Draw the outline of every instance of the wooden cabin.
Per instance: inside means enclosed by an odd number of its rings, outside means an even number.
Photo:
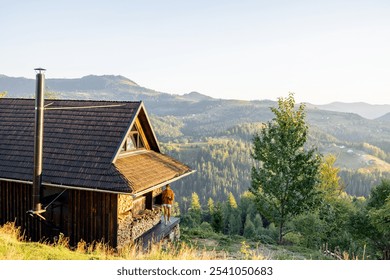
[[[113,247],[120,247],[143,237],[161,224],[161,193],[163,187],[193,172],[188,166],[162,153],[144,106],[143,102],[124,102],[53,100],[45,102],[42,182],[40,192],[42,206],[45,211],[37,217],[32,217],[26,214],[32,207],[32,184],[34,137],[34,100],[1,98],[0,103],[0,224],[15,222],[31,240],[52,239],[61,233],[70,238],[70,244],[75,246],[80,239],[87,242],[102,241]],[[178,228],[165,229],[165,234]]]

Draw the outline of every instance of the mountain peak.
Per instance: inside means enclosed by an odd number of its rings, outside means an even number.
[[[192,91],[192,92],[184,94],[183,95],[184,98],[189,99],[195,101],[210,100],[214,99],[212,97],[205,95],[195,91]]]
[[[81,78],[81,80],[82,80],[94,82],[93,81],[100,83],[98,82],[103,82],[107,84],[118,84],[134,86],[139,86],[138,84],[131,80],[123,76],[119,75],[88,75]]]

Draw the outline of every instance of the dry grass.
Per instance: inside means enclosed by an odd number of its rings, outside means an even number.
[[[145,251],[130,245],[116,251],[105,244],[97,242],[92,244],[88,244],[83,241],[79,242],[76,248],[71,249],[69,245],[69,239],[60,234],[57,241],[53,244],[34,242],[26,242],[18,229],[12,223],[8,223],[0,228],[0,259],[5,260],[88,260],[96,259],[101,260],[127,259],[128,260],[210,260],[227,259],[227,254],[213,250],[201,249],[195,246],[191,246],[183,242],[169,242],[165,241],[151,245],[149,250]],[[259,257],[244,249],[242,258],[259,259]]]
[[[189,245],[183,242],[174,242],[162,241],[162,242],[151,244],[149,250],[145,251],[140,249],[135,246],[128,246],[123,248],[118,251],[117,255],[121,258],[126,259],[149,260],[210,260],[225,259],[219,253],[215,251],[211,251],[204,249],[200,249]]]

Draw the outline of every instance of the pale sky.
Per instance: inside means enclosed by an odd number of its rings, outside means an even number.
[[[187,0],[158,0],[52,1],[41,0],[9,1],[0,0],[0,73],[8,76],[34,78],[34,67],[47,67],[46,78],[74,78],[92,74],[111,74],[124,76],[147,88],[174,94],[182,94],[195,91],[217,98],[254,100],[275,99],[294,91],[297,102],[324,104],[334,101],[357,102],[361,101],[373,104],[390,104],[390,0],[343,1],[255,0],[251,1]]]

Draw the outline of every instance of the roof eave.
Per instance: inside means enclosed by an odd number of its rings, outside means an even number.
[[[156,185],[143,190],[130,195],[132,195],[134,199],[135,198],[139,197],[147,193],[164,186],[168,184],[172,183],[183,178],[196,172],[196,170],[190,170],[190,171],[186,173],[163,182]]]
[[[41,186],[52,187],[67,189],[70,189],[88,191],[99,192],[117,194],[131,194],[130,191],[131,190],[129,187],[129,191],[114,191],[102,189],[85,187],[73,186],[58,184],[43,182]],[[19,180],[15,179],[5,178],[0,178],[0,181],[11,182],[33,185],[32,181]]]
[[[141,106],[148,122],[148,124],[150,128],[151,132],[155,142],[158,149],[157,153],[158,152],[162,152],[161,151],[160,145],[153,128],[152,124],[151,124],[149,116],[145,107],[143,101],[141,101]]]

